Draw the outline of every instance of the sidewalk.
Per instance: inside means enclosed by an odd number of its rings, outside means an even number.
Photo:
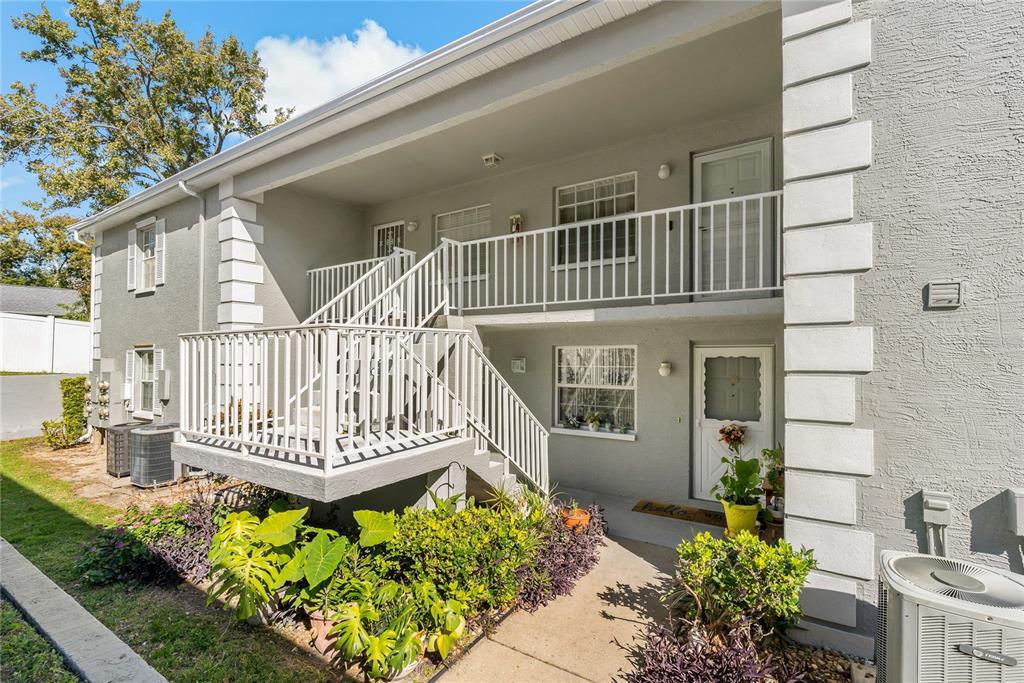
[[[41,572],[4,539],[0,538],[0,574],[3,594],[24,614],[26,618],[54,647],[63,657],[68,667],[86,681],[98,683],[134,682],[143,683],[166,683],[166,679],[73,599]]]
[[[445,683],[473,683],[508,680],[549,683],[591,681],[608,682],[630,667],[627,656],[645,622],[665,613],[659,599],[673,573],[675,554],[670,548],[619,538],[608,538],[597,566],[579,582],[572,595],[563,596],[534,613],[517,612],[508,617],[491,636],[479,642],[441,680]]]

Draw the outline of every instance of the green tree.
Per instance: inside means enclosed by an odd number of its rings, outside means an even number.
[[[70,0],[69,22],[52,14],[44,4],[38,13],[26,13],[12,20],[14,26],[39,38],[39,48],[22,52],[23,60],[54,64],[64,84],[64,94],[51,105],[38,100],[35,85],[14,82],[0,98],[0,162],[22,161],[35,176],[48,198],[36,208],[48,211],[85,206],[95,212],[125,199],[131,193],[182,170],[223,149],[232,138],[253,136],[286,119],[292,110],[275,110],[272,123],[263,122],[268,108],[263,104],[265,73],[257,54],[246,50],[233,34],[220,42],[209,31],[194,43],[179,29],[168,11],[159,22],[139,17],[139,3],[120,0]]]
[[[78,291],[81,298],[79,303],[69,308],[65,317],[76,319],[88,319],[91,267],[90,244],[76,242],[68,227],[76,221],[72,216],[54,215],[42,220],[31,214],[17,211],[3,211],[0,215],[0,283],[66,288]]]

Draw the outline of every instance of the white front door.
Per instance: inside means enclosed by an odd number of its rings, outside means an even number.
[[[404,248],[404,243],[405,225],[404,221],[375,225],[374,228],[375,238],[374,257],[379,258],[389,256],[395,248]]]
[[[694,473],[693,496],[700,499],[715,500],[710,491],[726,469],[721,459],[732,454],[719,439],[719,431],[723,426],[734,423],[746,428],[744,442],[739,450],[742,458],[759,457],[761,449],[774,447],[774,385],[773,362],[774,348],[770,346],[730,347],[698,347],[694,348]]]
[[[700,248],[696,267],[699,290],[703,292],[736,290],[770,284],[768,268],[773,264],[770,237],[774,234],[772,202],[751,201],[724,202],[699,209],[697,217]],[[693,160],[694,203],[713,202],[771,191],[772,185],[772,140],[766,139],[694,155]]]

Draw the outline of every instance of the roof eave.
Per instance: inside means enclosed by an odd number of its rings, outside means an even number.
[[[440,70],[456,60],[528,30],[544,21],[595,0],[539,0],[523,8],[339,96],[315,108],[169,177],[122,201],[72,225],[71,229],[80,234],[92,234],[105,228],[115,218],[148,201],[157,199],[170,192],[177,192],[183,198],[190,196],[180,190],[179,183],[192,184],[194,190],[205,190],[217,183],[202,182],[215,172],[228,173],[228,167],[249,155],[309,129],[354,107],[391,92]]]

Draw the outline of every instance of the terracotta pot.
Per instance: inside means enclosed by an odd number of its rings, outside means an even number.
[[[562,508],[561,514],[566,527],[573,530],[578,533],[584,531],[589,525],[591,517],[589,511],[579,508]]]
[[[725,512],[728,531],[732,534],[742,530],[753,532],[756,527],[757,520],[760,504],[756,503],[751,505],[737,505],[729,503],[728,501],[721,500]]]
[[[326,618],[324,614],[318,610],[309,614],[310,627],[314,635],[312,645],[317,652],[329,656],[335,653],[334,644],[337,640],[336,636],[332,636],[328,633],[335,624],[335,622]]]

